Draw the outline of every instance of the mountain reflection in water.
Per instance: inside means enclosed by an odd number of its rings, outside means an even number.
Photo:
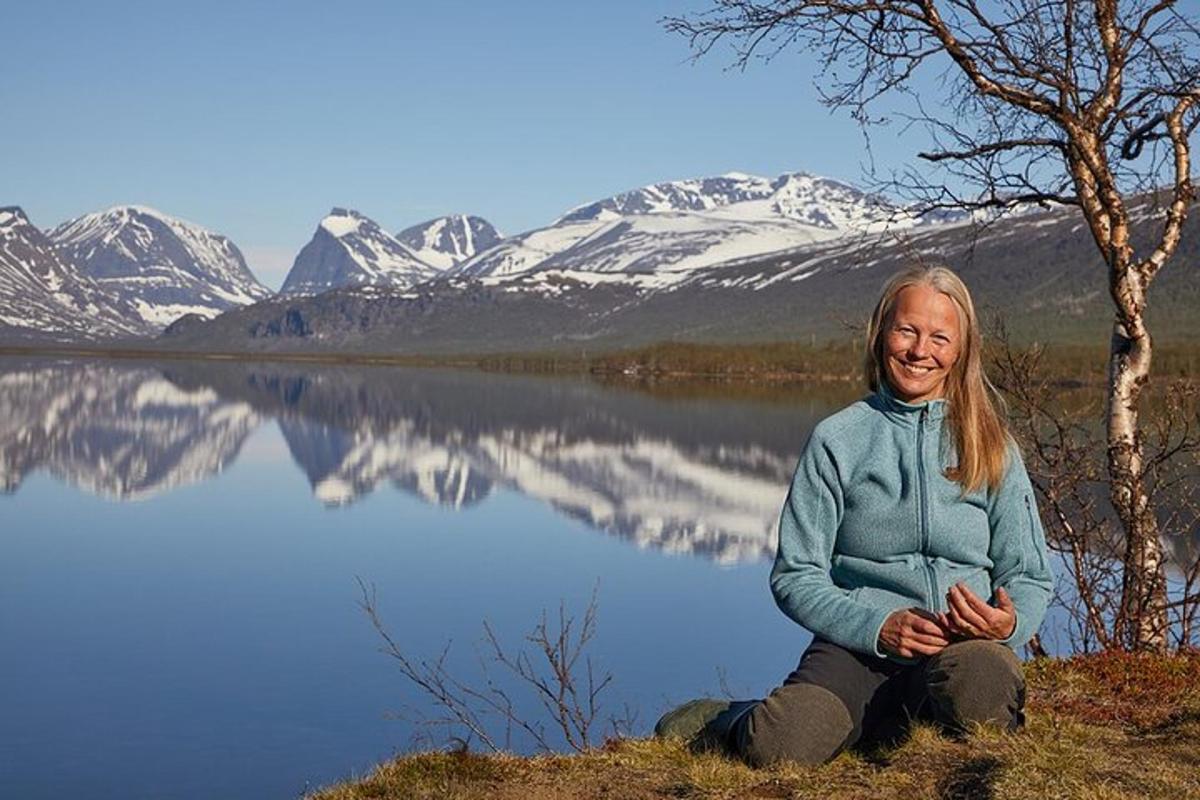
[[[292,457],[308,477],[315,499],[328,507],[346,506],[385,483],[429,502],[457,509],[484,502],[497,487],[520,492],[597,529],[645,547],[700,555],[725,563],[764,560],[774,553],[776,520],[799,449],[813,423],[858,394],[848,386],[837,399],[798,396],[794,402],[773,403],[704,398],[661,399],[636,390],[604,388],[588,380],[487,374],[469,371],[174,362],[159,365],[0,359],[0,484],[11,494],[29,473],[41,467],[70,485],[110,498],[134,501],[202,480],[230,466],[247,438],[264,422],[275,418]]]

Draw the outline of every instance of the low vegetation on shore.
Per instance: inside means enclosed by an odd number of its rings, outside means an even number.
[[[1040,659],[1027,664],[1029,724],[1016,735],[981,729],[963,741],[948,740],[930,727],[918,727],[906,742],[885,752],[846,753],[823,767],[780,766],[757,771],[718,754],[692,754],[680,742],[637,739],[615,740],[582,755],[482,755],[466,752],[430,752],[407,755],[382,765],[366,777],[318,791],[309,800],[456,798],[460,800],[531,800],[611,798],[776,798],[817,799],[936,798],[943,800],[1082,798],[1089,800],[1122,800],[1126,798],[1200,798],[1200,655],[1153,656],[1111,653],[1060,660]]]
[[[519,354],[483,356],[477,362],[482,369],[519,372],[587,372],[592,374],[664,380],[700,377],[735,380],[797,381],[802,380],[858,381],[861,377],[862,345],[857,339],[822,343],[778,342],[726,345],[679,343],[661,343],[649,346],[591,354]],[[1107,344],[1096,346],[1073,344],[1046,345],[1042,361],[1046,373],[1063,382],[1098,383],[1105,379],[1108,360]],[[1200,346],[1184,343],[1163,343],[1155,346],[1155,377],[1165,379],[1200,376]]]

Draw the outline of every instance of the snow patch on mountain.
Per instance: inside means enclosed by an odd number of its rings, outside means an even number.
[[[486,251],[460,265],[453,273],[469,276],[501,276],[512,275],[534,269],[549,258],[566,250],[603,227],[605,222],[590,220],[577,223],[561,223],[508,238]]]
[[[336,238],[340,238],[358,232],[364,219],[336,209],[332,213],[321,220],[320,227]]]
[[[6,234],[10,231],[21,225],[28,224],[28,220],[26,219],[22,210],[14,207],[0,210],[0,234]]]

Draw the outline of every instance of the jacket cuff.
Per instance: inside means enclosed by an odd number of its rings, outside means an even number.
[[[888,658],[890,654],[881,649],[879,637],[882,628],[888,619],[897,609],[886,608],[882,609],[874,609],[866,624],[860,628],[859,632],[867,637],[858,642],[855,648],[860,652],[874,655],[880,658]]]
[[[1014,623],[1012,631],[1008,636],[1002,639],[996,640],[998,643],[1006,645],[1014,650],[1021,645],[1023,641],[1018,640],[1018,635],[1021,631],[1021,624],[1023,616],[1016,607],[1014,602]]]
[[[1016,620],[1012,633],[1006,638],[998,641],[1015,650],[1027,643],[1037,631],[1044,613],[1036,613],[1040,604],[1033,599],[1026,597],[1020,586],[1014,587],[1005,587],[1013,603]]]

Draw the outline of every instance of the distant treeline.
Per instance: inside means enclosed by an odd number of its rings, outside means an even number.
[[[558,373],[564,372],[652,379],[695,378],[786,381],[799,380],[857,381],[862,373],[863,350],[860,340],[820,344],[781,342],[723,345],[668,342],[612,352],[544,353],[511,354],[480,357],[478,364],[483,370]],[[1108,354],[1104,345],[1053,344],[1045,346],[1042,362],[1047,375],[1058,381],[1088,383],[1102,381],[1106,375]],[[1155,345],[1153,374],[1160,378],[1200,378],[1200,344],[1167,343]],[[989,350],[987,358],[995,358],[995,351]]]

